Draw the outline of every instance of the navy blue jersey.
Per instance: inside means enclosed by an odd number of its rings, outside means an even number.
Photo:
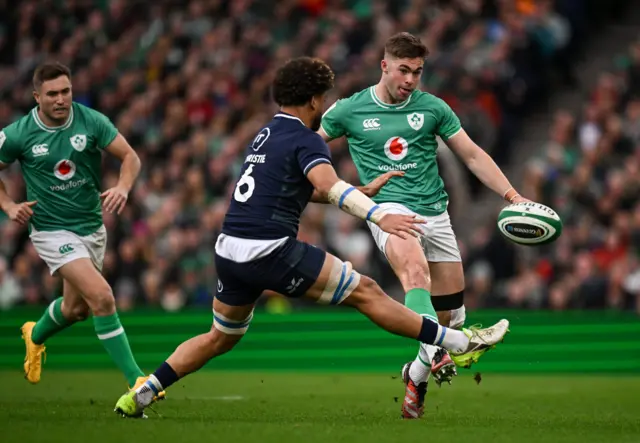
[[[222,233],[232,236],[249,239],[279,239],[285,237],[297,237],[300,217],[309,201],[314,189],[305,175],[315,166],[322,163],[331,163],[331,156],[328,146],[319,135],[304,125],[300,119],[284,113],[278,113],[258,134],[246,149],[244,163],[222,227]]]

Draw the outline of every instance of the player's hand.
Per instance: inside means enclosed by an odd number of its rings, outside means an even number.
[[[100,194],[103,201],[103,206],[107,212],[112,213],[115,211],[120,215],[124,209],[128,199],[128,191],[124,187],[120,186],[116,186]]]
[[[7,209],[7,214],[11,220],[23,225],[27,223],[33,214],[33,210],[31,208],[37,204],[37,201],[30,201],[32,202],[15,203]]]
[[[532,202],[532,201],[518,194],[518,195],[515,196],[512,201],[511,204],[521,203]]]
[[[425,220],[416,215],[390,214],[385,214],[377,224],[383,231],[401,237],[399,238],[408,239],[412,237],[417,237],[424,232],[419,225],[426,223]]]
[[[381,188],[385,186],[392,177],[405,175],[405,171],[390,171],[376,178],[362,188],[362,192],[369,197],[373,197],[378,194]]]

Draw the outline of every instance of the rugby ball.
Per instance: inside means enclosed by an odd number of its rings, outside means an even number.
[[[554,210],[545,205],[534,202],[523,202],[509,205],[503,208],[499,214],[497,224],[499,230],[504,237],[518,244],[531,246],[548,244],[553,242],[561,235],[563,226],[562,220]]]

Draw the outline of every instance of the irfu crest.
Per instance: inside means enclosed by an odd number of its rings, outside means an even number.
[[[409,124],[413,129],[417,131],[417,130],[421,129],[424,123],[424,114],[414,113],[407,115],[407,119]]]
[[[71,144],[73,148],[77,151],[81,152],[85,149],[87,144],[87,140],[86,135],[82,134],[77,134],[70,138]]]

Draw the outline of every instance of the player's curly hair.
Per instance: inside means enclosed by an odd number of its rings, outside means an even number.
[[[321,59],[308,57],[305,56],[292,59],[279,68],[275,76],[272,87],[273,98],[278,105],[283,106],[301,106],[309,102],[313,96],[321,95],[333,88],[335,75],[329,66]]]
[[[36,90],[40,88],[45,81],[52,80],[62,76],[66,76],[71,80],[71,69],[61,63],[57,62],[48,62],[40,65],[35,69],[33,76],[33,85]]]
[[[389,55],[393,57],[402,59],[425,58],[429,55],[429,51],[425,44],[417,37],[407,32],[400,32],[390,37],[385,44],[385,56]]]

